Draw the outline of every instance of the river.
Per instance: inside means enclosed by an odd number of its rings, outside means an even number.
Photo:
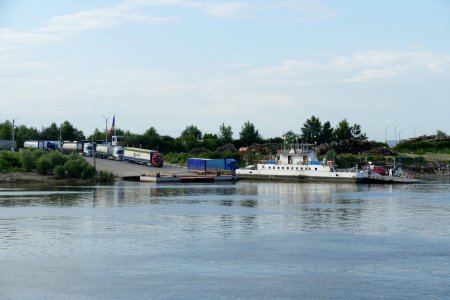
[[[359,184],[240,182],[231,184],[159,185],[120,181],[112,185],[82,186],[20,186],[0,188],[0,299],[245,299],[442,299],[450,297],[450,183],[446,181],[404,185],[375,185]]]

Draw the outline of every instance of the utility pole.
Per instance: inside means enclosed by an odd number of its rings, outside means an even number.
[[[103,116],[103,119],[104,117],[106,122],[105,131],[105,141],[107,145],[108,143],[108,117]]]
[[[387,129],[390,127],[386,126],[385,129],[385,142],[387,145]]]
[[[395,130],[395,144],[397,144],[397,128],[398,128],[396,125]]]
[[[59,141],[60,147],[61,153],[63,149],[62,145],[63,147],[62,142],[62,126],[63,124],[60,125],[59,134]]]
[[[93,139],[93,136],[92,138],[93,152],[93,156],[94,170],[97,171],[96,166],[96,146],[97,146]]]
[[[12,121],[12,140],[14,143],[15,137],[15,117]]]
[[[14,148],[15,137],[15,120],[18,118],[13,118],[12,121],[12,145],[13,143],[12,148]],[[16,149],[17,147],[17,146],[15,147]]]

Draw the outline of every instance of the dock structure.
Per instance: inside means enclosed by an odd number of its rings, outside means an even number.
[[[140,176],[139,181],[143,182],[164,183],[178,183],[201,182],[216,182],[231,181],[235,181],[237,177],[230,175],[203,175],[187,174],[179,175],[175,174],[169,175],[162,175],[158,173],[154,174],[145,174],[145,173]]]
[[[394,176],[381,175],[376,173],[371,173],[373,174],[368,175],[366,182],[373,183],[393,183],[406,184],[417,183],[421,182],[421,181],[417,179],[404,177]]]

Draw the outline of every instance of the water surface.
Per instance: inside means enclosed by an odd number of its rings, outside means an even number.
[[[444,181],[409,185],[381,185],[318,183],[266,183],[240,182],[235,184],[172,185],[121,182],[107,186],[17,186],[13,188],[0,188],[0,299],[319,299],[437,299],[450,298],[450,184]]]

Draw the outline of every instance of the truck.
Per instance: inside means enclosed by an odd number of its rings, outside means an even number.
[[[64,141],[62,147],[63,152],[67,153],[76,152],[82,152],[83,150],[83,143],[75,141],[71,142],[72,141]]]
[[[101,144],[102,145],[97,145],[95,148],[95,156],[99,158],[109,159],[114,160],[119,160],[119,161],[123,160],[124,152],[124,150],[122,146],[115,146],[111,145]]]
[[[17,143],[16,141],[8,140],[0,140],[0,149],[6,149],[13,150],[17,149]]]
[[[88,157],[92,157],[94,153],[94,147],[93,143],[84,143],[83,146],[83,155]]]
[[[230,173],[234,174],[235,171],[238,167],[238,162],[234,159],[216,159],[194,158],[188,158],[187,167],[188,167],[188,171],[198,173],[204,173],[202,174],[211,173]]]
[[[60,147],[60,142],[58,141],[35,140],[29,140],[24,142],[24,148],[29,149],[41,149],[49,151],[52,150],[58,150]]]
[[[146,149],[129,147],[124,147],[124,160],[128,161],[128,162],[148,165],[153,167],[157,167],[159,168],[163,167],[163,155],[159,151]]]

